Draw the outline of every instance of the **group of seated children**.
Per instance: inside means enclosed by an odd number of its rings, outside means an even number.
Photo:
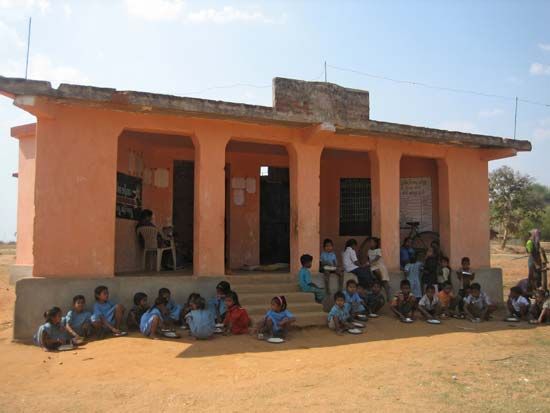
[[[163,336],[176,338],[180,336],[174,333],[176,325],[189,330],[190,335],[198,340],[211,338],[215,333],[234,334],[248,334],[252,323],[247,311],[240,305],[237,293],[232,291],[229,282],[223,281],[216,286],[216,296],[207,301],[197,293],[191,293],[185,306],[179,305],[172,299],[170,289],[161,288],[151,307],[148,303],[148,296],[141,291],[134,295],[134,304],[128,313],[126,324],[128,329],[140,331],[144,336],[156,339]],[[54,307],[44,313],[45,323],[40,326],[33,338],[37,345],[48,351],[57,349],[62,345],[68,344],[77,345],[94,336],[101,338],[109,331],[116,337],[127,335],[121,328],[125,310],[124,306],[109,301],[109,289],[105,286],[98,286],[94,291],[95,301],[92,312],[85,310],[85,297],[79,294],[73,298],[73,307],[64,318],[60,307]],[[260,322],[258,328],[262,335],[284,337],[290,326],[295,322],[295,318],[287,308],[286,297],[278,296],[271,299],[271,307]]]
[[[539,289],[532,292],[534,299],[533,304],[529,299],[531,294],[526,294],[518,285],[510,289],[509,297],[507,301],[507,307],[510,317],[509,321],[522,320],[528,321],[532,324],[550,323],[550,299],[547,294],[543,289]]]

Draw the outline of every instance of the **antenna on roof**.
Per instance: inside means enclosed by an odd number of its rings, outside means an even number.
[[[518,102],[518,98],[516,95],[515,102],[515,109],[514,126],[514,141],[516,138],[517,120]]]
[[[327,64],[325,60],[324,65],[324,80],[326,84],[327,81]]]
[[[29,54],[30,49],[31,29],[32,18],[30,17],[29,16],[28,30],[28,34],[27,49],[26,58],[25,75],[25,79],[27,79],[28,75]]]

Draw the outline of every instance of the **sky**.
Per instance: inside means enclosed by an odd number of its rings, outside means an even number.
[[[277,76],[323,81],[326,60],[328,82],[370,91],[371,119],[507,137],[514,137],[515,95],[520,98],[517,119],[517,138],[530,140],[534,147],[532,153],[521,153],[515,158],[491,162],[491,168],[507,165],[531,175],[541,183],[550,185],[547,163],[550,159],[550,106],[527,104],[520,99],[550,104],[550,1],[465,0],[341,1],[273,1],[99,0],[0,0],[0,76],[24,77],[28,19],[33,18],[28,78],[51,81],[56,88],[60,83],[82,84],[266,105],[271,105],[271,79]],[[0,240],[15,240],[16,224],[17,180],[11,176],[18,169],[18,142],[9,135],[12,126],[34,121],[34,117],[13,106],[11,99],[0,96]],[[492,97],[453,92],[387,80],[388,78],[500,96]]]

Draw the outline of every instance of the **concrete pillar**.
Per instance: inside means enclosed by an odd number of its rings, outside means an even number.
[[[222,276],[225,272],[224,258],[225,244],[225,156],[227,143],[229,139],[229,135],[221,130],[212,128],[198,130],[193,138],[195,150],[194,223],[194,235],[193,274],[199,276]]]
[[[290,218],[290,234],[291,272],[296,274],[301,266],[299,257],[303,254],[311,254],[314,258],[314,268],[318,267],[320,248],[320,222],[320,160],[323,147],[319,145],[314,145],[297,142],[288,145],[287,150],[289,155],[291,207]]]
[[[381,246],[385,263],[389,270],[399,270],[399,255],[400,237],[399,220],[400,198],[400,165],[401,153],[399,150],[384,142],[380,142],[376,150],[369,153],[371,164],[371,181],[373,220],[373,236],[380,236],[381,240]]]

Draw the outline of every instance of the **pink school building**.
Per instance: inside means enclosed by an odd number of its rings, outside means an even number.
[[[289,263],[291,275],[298,271],[300,254],[309,253],[318,258],[323,238],[332,238],[339,252],[347,239],[380,236],[386,264],[393,273],[399,271],[399,246],[406,233],[402,228],[408,220],[420,221],[421,229],[439,232],[442,249],[451,259],[451,267],[457,267],[462,256],[469,256],[487,286],[501,283],[497,269],[490,269],[489,246],[488,161],[531,150],[530,142],[376,121],[369,119],[369,93],[325,83],[276,78],[273,82],[273,107],[269,107],[66,84],[55,89],[47,82],[0,77],[0,92],[36,118],[36,123],[12,128],[12,136],[19,139],[17,258],[12,272],[14,280],[23,277],[17,284],[18,301],[25,302],[38,293],[51,299],[74,291],[84,281],[103,279],[123,288],[137,288],[136,283],[151,283],[169,274],[143,273],[141,248],[134,231],[139,207],[153,210],[158,227],[171,226],[177,235],[178,255],[187,270],[169,280],[179,285],[220,279],[243,268],[260,264]],[[16,314],[22,336],[30,320]]]

